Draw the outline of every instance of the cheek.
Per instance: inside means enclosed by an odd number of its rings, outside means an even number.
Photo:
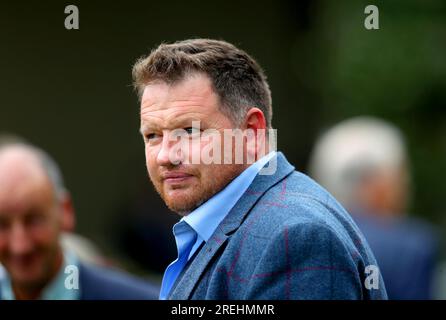
[[[1,258],[2,257],[4,252],[6,251],[7,247],[7,240],[5,236],[1,234],[0,235],[0,260]],[[0,261],[1,263],[1,259]]]
[[[156,166],[156,161],[157,153],[154,147],[148,147],[146,144],[145,151],[146,166],[150,173]]]
[[[185,164],[200,164],[201,158],[201,151],[203,147],[204,143],[201,139],[184,139],[180,141],[171,150],[171,152],[175,153],[175,151],[181,154],[182,162]]]
[[[48,223],[43,225],[30,227],[29,230],[30,237],[34,243],[38,246],[47,246],[52,245],[57,242],[60,232],[60,226],[55,222],[52,224]]]
[[[212,133],[214,134],[207,135],[199,139],[193,140],[190,144],[188,151],[190,156],[187,158],[192,159],[192,163],[200,165],[206,164],[206,165],[218,163],[219,165],[222,161],[223,155],[223,138],[221,134],[217,133]]]

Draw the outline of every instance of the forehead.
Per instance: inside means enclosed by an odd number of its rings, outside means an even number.
[[[211,81],[206,75],[200,74],[194,74],[188,76],[179,82],[171,85],[164,82],[158,82],[152,83],[146,86],[141,99],[141,119],[142,123],[146,122],[175,120],[182,116],[206,116],[218,112],[218,97],[213,89]]]
[[[0,215],[3,212],[12,212],[25,211],[37,206],[43,206],[52,201],[53,197],[51,184],[47,175],[39,163],[37,157],[23,148],[15,147],[11,147],[0,151]]]

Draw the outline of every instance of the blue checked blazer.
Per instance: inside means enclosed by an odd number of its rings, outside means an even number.
[[[287,161],[283,154],[279,152],[277,156],[277,169],[274,175],[257,175],[250,187],[240,199],[219,226],[213,235],[190,261],[176,281],[168,297],[170,299],[233,299],[237,300],[254,299],[387,299],[383,278],[378,276],[378,288],[364,285],[370,280],[366,271],[366,266],[371,265],[377,266],[374,256],[360,231],[350,216],[330,194],[315,182],[305,175],[296,171]]]

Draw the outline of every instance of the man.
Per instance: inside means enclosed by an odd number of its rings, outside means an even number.
[[[73,230],[75,222],[74,211],[69,195],[65,188],[58,166],[45,152],[33,146],[22,143],[8,143],[0,145],[0,261],[4,268],[4,274],[0,281],[0,299],[10,300],[15,299],[75,300],[82,299],[157,299],[158,293],[152,286],[118,272],[84,263],[72,252],[62,249],[60,238],[62,232],[69,232]]]
[[[317,181],[327,188],[351,212],[374,252],[386,284],[389,299],[432,299],[432,287],[437,251],[437,240],[433,228],[423,221],[406,216],[410,182],[409,163],[403,135],[398,128],[388,122],[372,117],[361,116],[343,121],[328,130],[317,141],[310,162],[310,171]]]
[[[141,102],[141,132],[144,138],[147,170],[151,180],[168,207],[183,217],[173,228],[178,250],[178,257],[165,271],[159,299],[385,299],[386,293],[372,253],[353,221],[336,200],[305,175],[296,172],[281,153],[263,151],[272,149],[271,96],[265,75],[256,62],[245,52],[226,42],[206,39],[193,39],[170,44],[162,44],[133,66],[133,77]],[[227,140],[228,132],[233,132],[234,136]],[[234,137],[243,143],[233,143]]]

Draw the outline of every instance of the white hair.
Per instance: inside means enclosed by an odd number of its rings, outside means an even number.
[[[336,125],[323,134],[318,140],[310,157],[309,170],[311,176],[328,190],[341,202],[345,205],[350,205],[354,204],[355,191],[361,178],[380,169],[389,168],[398,168],[407,161],[406,150],[404,139],[399,129],[387,122],[373,117],[362,116],[346,120]]]

